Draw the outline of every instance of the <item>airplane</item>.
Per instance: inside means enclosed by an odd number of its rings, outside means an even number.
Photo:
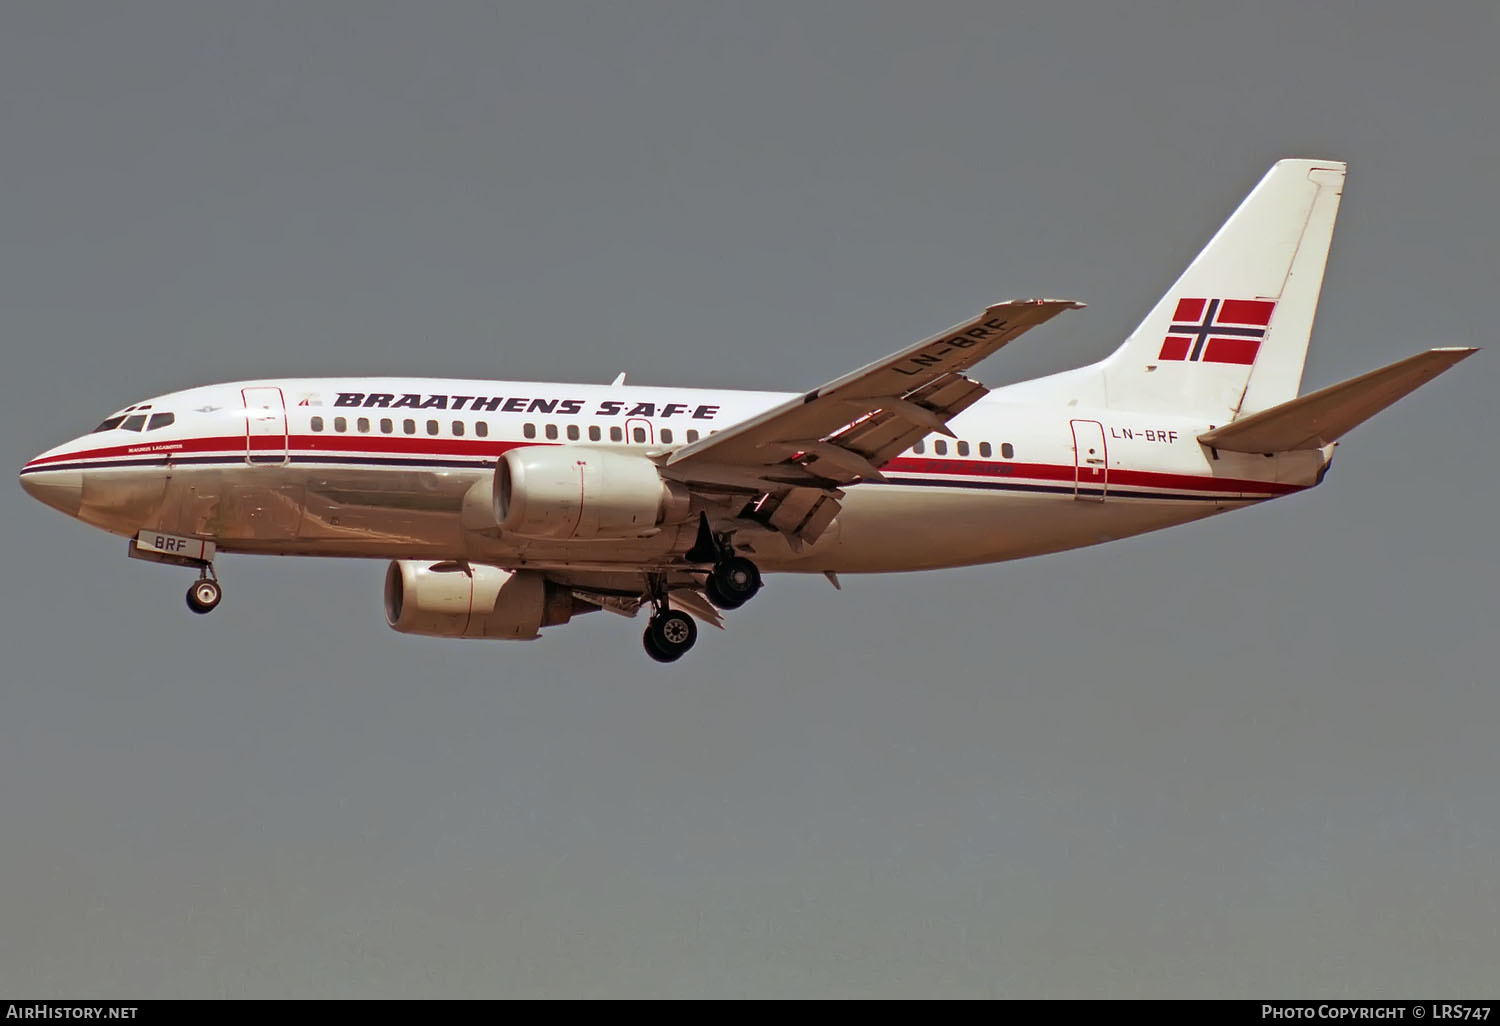
[[[186,601],[193,613],[211,612],[223,598],[214,560],[220,552],[388,559],[383,598],[388,625],[400,632],[440,637],[525,639],[601,608],[630,618],[650,608],[642,645],[655,661],[674,662],[695,645],[700,621],[716,626],[760,591],[763,573],[822,573],[838,588],[840,574],[903,572],[999,562],[1122,539],[1303,491],[1322,483],[1342,435],[1478,350],[1439,347],[1303,396],[1298,391],[1347,168],[1341,161],[1290,158],[1276,162],[1117,351],[1092,365],[990,390],[964,372],[1030,330],[1083,303],[1048,298],[996,303],[966,321],[805,393],[779,393],[598,384],[356,377],[240,381],[171,392],[116,410],[91,432],[36,456],[19,473],[25,491],[63,513],[128,539],[129,556],[198,571]]]

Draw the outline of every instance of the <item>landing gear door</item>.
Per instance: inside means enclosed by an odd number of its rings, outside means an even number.
[[[1075,500],[1104,502],[1107,490],[1107,451],[1102,424],[1096,421],[1082,420],[1072,420],[1071,424],[1075,455]]]
[[[281,465],[288,463],[287,418],[282,391],[275,387],[253,387],[242,390],[246,419],[246,463]]]

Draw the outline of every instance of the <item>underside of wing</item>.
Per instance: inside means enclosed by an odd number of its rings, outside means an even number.
[[[561,587],[567,588],[578,601],[627,617],[633,617],[651,600],[646,568],[632,571],[577,571],[557,569],[547,571],[548,578]],[[723,616],[704,594],[702,576],[684,572],[661,574],[661,585],[669,608],[679,609],[721,630],[724,626]]]

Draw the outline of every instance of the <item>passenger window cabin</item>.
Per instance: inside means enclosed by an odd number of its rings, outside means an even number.
[[[1002,458],[1009,460],[1014,458],[1014,449],[1011,443],[1005,442],[1007,443],[1002,443],[1001,450]]]

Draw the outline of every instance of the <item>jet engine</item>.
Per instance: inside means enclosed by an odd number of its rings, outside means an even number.
[[[497,464],[493,488],[495,518],[504,532],[520,536],[550,539],[624,539],[652,534],[661,525],[680,523],[690,518],[690,494],[681,483],[664,480],[653,462],[641,455],[575,446],[527,446],[507,451]]]
[[[388,624],[399,632],[429,636],[502,639],[530,639],[538,637],[539,628],[567,623],[574,614],[596,608],[576,601],[571,593],[534,571],[509,571],[490,566],[397,559],[389,565],[385,585],[385,608]]]

